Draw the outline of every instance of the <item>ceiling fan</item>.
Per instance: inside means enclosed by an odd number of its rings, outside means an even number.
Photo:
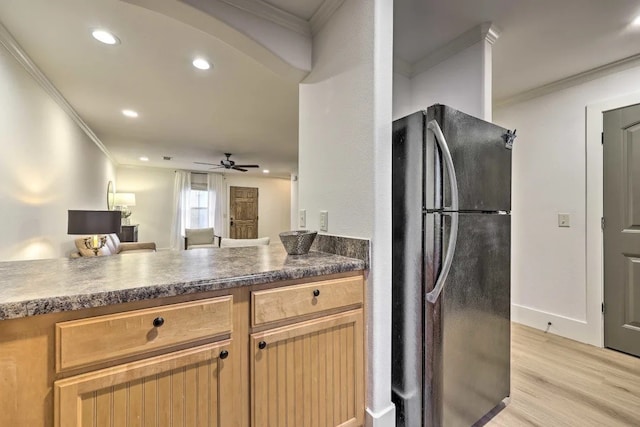
[[[232,160],[230,160],[231,153],[224,153],[226,160],[221,160],[219,165],[210,163],[202,162],[195,162],[193,163],[198,164],[214,166],[214,167],[210,169],[216,169],[221,168],[237,170],[243,172],[247,172],[247,168],[259,168],[259,165],[238,165]]]

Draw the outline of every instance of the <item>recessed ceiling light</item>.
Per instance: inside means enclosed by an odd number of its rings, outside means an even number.
[[[127,117],[133,118],[137,118],[139,115],[136,111],[127,109],[123,110],[122,109],[122,114],[126,116]]]
[[[97,40],[105,44],[112,45],[118,44],[121,42],[120,41],[116,36],[109,32],[105,30],[95,30],[92,32],[92,36]]]
[[[264,172],[262,173],[267,174],[271,172],[267,169],[266,169],[262,171]]]
[[[632,25],[635,26],[640,26],[640,15],[638,16],[632,21]]]
[[[149,161],[149,158],[145,156],[141,156],[143,157],[139,157],[139,160],[145,162]]]
[[[210,63],[206,60],[202,58],[197,58],[192,61],[193,66],[201,70],[207,70],[211,67]]]

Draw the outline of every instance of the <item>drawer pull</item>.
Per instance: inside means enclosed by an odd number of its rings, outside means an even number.
[[[153,326],[157,328],[163,326],[163,325],[165,321],[163,317],[158,317],[153,320]]]
[[[314,297],[318,297],[320,295],[320,291],[319,289],[315,289],[313,292]]]
[[[227,350],[224,350],[220,352],[219,357],[221,359],[225,359],[227,358],[229,353],[228,352]]]
[[[265,349],[267,345],[268,344],[264,341],[260,341],[258,345],[259,349]]]

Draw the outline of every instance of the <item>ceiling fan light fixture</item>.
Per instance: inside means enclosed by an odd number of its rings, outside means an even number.
[[[270,170],[266,169],[264,169],[263,172],[265,174],[269,174],[270,172]]]
[[[199,57],[194,59],[192,63],[195,68],[202,70],[207,70],[211,68],[211,66],[209,62],[203,58]]]
[[[109,45],[116,45],[120,43],[120,41],[115,35],[108,31],[101,29],[96,29],[92,31],[92,35],[94,38],[102,43]]]
[[[247,172],[247,168],[259,168],[260,166],[256,164],[236,164],[236,162],[230,159],[231,153],[224,153],[226,159],[220,160],[219,164],[215,163],[201,162],[194,162],[195,164],[211,166],[213,167],[209,169],[220,169],[233,170],[243,172]],[[268,173],[268,169],[267,171],[264,173]]]
[[[141,156],[140,158],[139,156],[139,160],[144,162],[148,162],[149,160],[149,158],[145,156]]]

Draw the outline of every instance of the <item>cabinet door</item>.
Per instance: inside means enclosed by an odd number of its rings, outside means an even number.
[[[212,426],[229,425],[224,421],[233,415],[223,413],[225,406],[224,395],[221,391],[225,385],[225,349],[231,343],[224,341],[164,355],[89,373],[57,381],[54,386],[55,400],[55,425],[59,427],[139,426],[175,427]]]
[[[364,425],[364,400],[363,315],[361,309],[342,314],[324,317],[316,320],[296,324],[251,335],[252,427],[278,427],[282,426],[297,427],[313,426],[324,427]]]

